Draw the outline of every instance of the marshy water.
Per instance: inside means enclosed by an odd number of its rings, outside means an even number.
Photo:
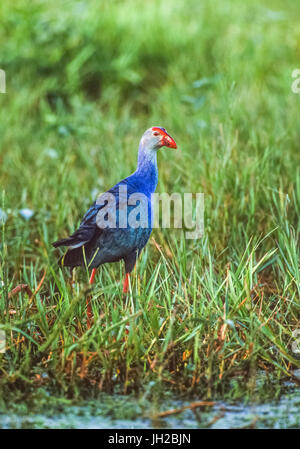
[[[171,429],[182,428],[271,428],[279,429],[286,428],[300,428],[300,390],[295,382],[285,382],[283,386],[284,392],[277,398],[262,403],[256,402],[245,403],[233,401],[229,402],[218,401],[212,405],[181,410],[202,398],[196,397],[189,401],[172,399],[170,395],[162,400],[150,401],[145,395],[139,397],[102,394],[97,400],[82,402],[75,404],[65,399],[60,399],[49,395],[43,398],[40,412],[35,405],[34,410],[30,414],[30,407],[19,404],[18,408],[11,411],[9,405],[7,410],[1,409],[0,414],[0,428],[73,428],[86,429],[119,428],[127,429],[142,428],[167,428]],[[296,370],[295,375],[300,379],[300,370]],[[158,416],[166,411],[171,413],[166,416]],[[264,380],[258,379],[258,383]]]

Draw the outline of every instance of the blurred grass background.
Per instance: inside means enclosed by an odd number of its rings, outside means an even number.
[[[9,350],[0,360],[2,385],[40,381],[47,357],[52,379],[66,389],[88,378],[102,388],[112,389],[115,383],[127,386],[139,385],[152,376],[172,387],[193,388],[198,385],[203,395],[217,394],[225,380],[240,372],[247,376],[260,368],[288,375],[299,364],[291,350],[292,333],[299,325],[299,215],[300,209],[299,146],[299,97],[291,92],[292,71],[300,65],[300,5],[293,0],[214,1],[205,0],[165,1],[46,1],[2,0],[0,7],[0,68],[6,71],[7,93],[0,96],[0,183],[3,194],[1,208],[7,217],[2,230],[0,277],[3,283],[1,305],[2,327],[9,335]],[[120,293],[119,281],[122,267],[109,265],[99,272],[94,300],[94,311],[98,321],[91,331],[84,333],[84,289],[86,273],[78,275],[83,282],[72,293],[56,265],[57,254],[51,250],[51,242],[70,233],[96,196],[135,170],[139,140],[145,129],[153,125],[163,125],[176,140],[180,151],[161,150],[159,156],[159,192],[205,192],[205,236],[199,241],[185,241],[182,231],[156,230],[140,262],[130,299],[124,303]],[[46,269],[45,282],[33,299],[21,293],[9,301],[8,292],[18,283],[28,283],[34,292]],[[128,314],[132,315],[136,328],[121,345]],[[35,215],[28,221],[21,217],[19,211],[28,207]],[[89,375],[82,367],[93,351]],[[111,335],[98,324],[107,319],[106,326],[114,326]],[[166,359],[170,365],[165,375]]]

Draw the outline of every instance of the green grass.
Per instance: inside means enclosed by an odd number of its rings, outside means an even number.
[[[65,5],[59,9],[57,2],[33,1],[30,6],[23,0],[1,1],[0,12],[1,68],[6,71],[7,93],[0,96],[0,183],[2,191],[2,207],[8,217],[1,231],[0,279],[5,283],[1,290],[0,328],[6,332],[8,351],[0,356],[0,386],[2,393],[21,391],[25,398],[37,385],[71,397],[88,395],[96,391],[132,391],[146,388],[167,389],[183,393],[196,391],[204,398],[254,396],[256,372],[262,369],[279,381],[291,375],[300,364],[291,349],[292,333],[299,325],[300,276],[299,272],[300,190],[299,163],[299,96],[291,93],[292,71],[300,65],[300,6],[294,1],[185,1],[61,2]],[[120,283],[123,273],[122,265],[107,265],[98,270],[92,303],[95,319],[92,329],[87,329],[85,304],[88,277],[85,270],[78,271],[75,289],[70,289],[67,271],[59,271],[56,262],[59,254],[51,248],[51,242],[72,232],[98,192],[110,187],[135,170],[139,137],[151,125],[164,125],[177,142],[180,151],[160,150],[158,192],[205,192],[205,233],[202,239],[194,241],[185,240],[183,231],[155,229],[132,277],[130,293],[124,298]],[[8,299],[8,293],[20,283],[29,285],[34,296],[22,292]],[[20,216],[19,210],[26,207],[36,212],[28,222]],[[131,329],[127,335],[124,328],[129,321]]]

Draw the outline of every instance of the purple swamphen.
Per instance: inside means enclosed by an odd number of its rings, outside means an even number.
[[[59,265],[73,268],[77,266],[86,266],[93,269],[89,283],[93,283],[97,267],[104,263],[124,260],[126,273],[122,292],[127,293],[130,273],[133,269],[139,254],[149,239],[152,229],[151,217],[152,213],[151,194],[155,192],[158,180],[157,155],[157,150],[162,147],[177,148],[176,143],[163,127],[152,127],[147,130],[142,137],[139,145],[137,169],[134,173],[117,184],[98,198],[86,213],[79,227],[70,237],[59,240],[53,243],[53,247],[67,246],[68,250],[59,261]],[[146,208],[142,209],[143,213],[146,217],[146,221],[140,216],[140,226],[130,225],[129,220],[121,223],[123,210],[129,219],[134,206],[129,197],[134,194],[139,194],[146,199]],[[109,214],[116,220],[105,221]],[[88,316],[92,315],[88,300]],[[120,192],[126,192],[122,200]],[[135,206],[141,202],[138,197]],[[124,208],[124,198],[126,203],[126,208]],[[112,196],[114,200],[109,203]]]

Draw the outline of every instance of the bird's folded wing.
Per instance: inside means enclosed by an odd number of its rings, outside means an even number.
[[[97,220],[97,215],[101,209],[107,206],[107,200],[105,200],[105,195],[110,194],[114,195],[115,201],[112,205],[105,209],[109,213],[110,207],[115,208],[117,211],[119,208],[119,187],[120,183],[119,183],[103,194],[99,196],[97,200],[93,204],[87,211],[82,220],[80,224],[78,229],[69,237],[64,239],[59,240],[53,243],[53,247],[65,246],[69,246],[73,248],[79,247],[85,244],[90,241],[94,237],[97,232],[98,237],[103,229],[99,224],[99,220]],[[128,189],[127,195],[131,195],[133,188],[129,185],[127,185]],[[121,183],[127,184],[125,180]]]

